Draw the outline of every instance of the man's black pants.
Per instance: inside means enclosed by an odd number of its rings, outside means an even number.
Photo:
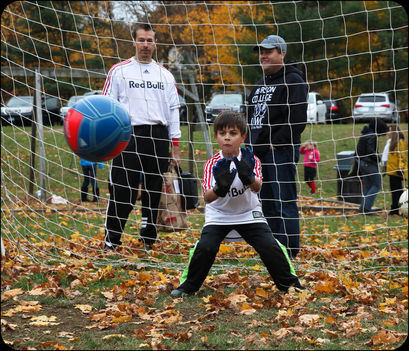
[[[133,126],[133,133],[127,147],[120,155],[113,159],[110,173],[109,186],[110,196],[106,216],[106,235],[105,240],[107,244],[121,245],[120,239],[130,213],[133,209],[137,196],[140,172],[143,172],[143,180],[141,201],[142,205],[142,227],[140,235],[146,244],[153,244],[157,238],[156,222],[163,181],[162,174],[167,171],[169,163],[169,146],[168,127],[159,125]]]

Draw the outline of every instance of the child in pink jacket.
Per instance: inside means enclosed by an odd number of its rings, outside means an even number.
[[[304,163],[303,161],[304,169],[304,179],[307,183],[311,190],[311,194],[315,194],[316,190],[316,185],[314,179],[316,177],[317,169],[317,165],[320,160],[320,154],[315,143],[310,140],[309,140],[302,145],[301,144],[300,153],[304,155]]]

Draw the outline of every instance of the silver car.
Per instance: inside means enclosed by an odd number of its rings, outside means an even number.
[[[353,113],[353,117],[356,122],[361,121],[367,121],[373,118],[381,118],[388,122],[399,123],[399,115],[397,105],[395,101],[394,94],[390,93],[366,93],[360,95],[354,106]]]
[[[228,110],[240,112],[245,112],[245,100],[244,96],[240,93],[216,93],[212,98],[210,102],[206,105],[205,110],[205,118],[207,123],[213,123],[218,114],[223,111]]]
[[[60,110],[60,115],[61,121],[63,124],[66,115],[71,107],[76,103],[81,100],[85,96],[71,96],[67,102]]]

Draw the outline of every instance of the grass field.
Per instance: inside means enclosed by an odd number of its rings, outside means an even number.
[[[244,244],[222,245],[215,267],[197,295],[174,300],[169,297],[170,290],[176,287],[190,247],[198,237],[203,223],[203,213],[197,210],[189,212],[189,229],[178,232],[161,233],[152,255],[141,252],[136,240],[140,224],[140,202],[132,214],[124,236],[124,246],[116,255],[105,255],[101,249],[107,192],[106,185],[108,166],[97,172],[103,200],[98,204],[79,204],[79,190],[82,180],[78,158],[69,151],[60,127],[45,130],[47,191],[70,200],[68,205],[42,204],[27,195],[30,159],[30,129],[2,127],[2,237],[7,248],[1,262],[1,299],[2,339],[16,349],[104,349],[108,350],[143,349],[390,349],[398,347],[407,338],[408,318],[408,262],[407,219],[385,215],[363,216],[341,204],[331,203],[336,197],[336,153],[346,150],[354,150],[363,125],[309,125],[303,134],[303,140],[312,139],[318,142],[322,160],[319,167],[318,193],[312,197],[303,181],[302,161],[298,164],[301,213],[301,235],[302,251],[294,262],[297,273],[311,294],[281,294],[275,287],[253,250]],[[200,180],[207,155],[201,131],[194,132],[194,173]],[[375,207],[390,208],[389,184],[384,176],[384,192],[378,195]],[[189,170],[188,129],[183,127],[182,147],[183,169]],[[386,138],[380,138],[380,151],[386,142]],[[39,183],[38,172],[34,182]]]

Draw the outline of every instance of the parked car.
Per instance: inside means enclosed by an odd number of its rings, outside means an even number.
[[[323,99],[319,93],[315,92],[309,92],[308,99],[307,118],[307,122],[310,123],[325,123],[326,121],[326,106],[323,101]]]
[[[96,95],[100,95],[102,94],[102,90],[92,90],[83,94],[85,95],[83,96]]]
[[[63,123],[66,115],[71,107],[76,103],[82,99],[84,98],[83,94],[82,96],[72,96],[68,99],[67,103],[62,106],[60,110],[60,119],[61,123]]]
[[[219,113],[226,110],[230,110],[240,112],[245,112],[245,99],[243,94],[239,93],[216,93],[212,98],[210,102],[206,105],[205,110],[205,118],[207,123],[213,123],[215,119]]]
[[[333,99],[326,99],[328,100],[323,100],[327,110],[326,111],[326,122],[341,123],[347,123],[348,119],[348,115],[346,111],[345,107],[341,100]]]
[[[388,122],[400,123],[400,117],[393,93],[364,93],[359,96],[354,106],[353,113],[353,117],[356,122],[360,122],[361,121],[366,122],[373,118],[381,118]]]
[[[5,104],[7,105],[1,107],[1,114],[2,124],[25,125],[31,125],[34,115],[33,111],[34,107],[34,96],[14,96]],[[48,125],[57,124],[60,120],[59,116],[60,104],[60,100],[56,97],[45,95],[43,95],[41,108],[42,110],[43,124]]]

